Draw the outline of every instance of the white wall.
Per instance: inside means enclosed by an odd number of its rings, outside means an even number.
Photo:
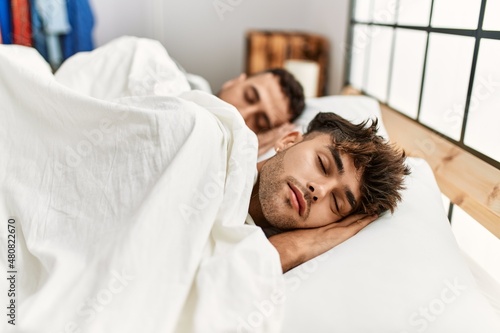
[[[153,27],[151,18],[152,8],[152,0],[90,0],[95,20],[94,35],[94,41],[97,46],[102,45],[117,37],[124,35],[132,35],[140,37],[152,37]]]
[[[344,59],[343,49],[347,36],[348,12],[349,0],[180,0],[91,0],[96,18],[94,37],[97,45],[101,45],[116,37],[127,34],[158,39],[167,48],[168,52],[190,72],[202,75],[210,81],[213,89],[217,91],[222,83],[244,71],[245,43],[245,32],[250,29],[285,29],[306,31],[323,34],[330,39],[331,47],[330,75],[329,90],[330,94],[338,93],[343,83]]]
[[[348,35],[349,23],[350,19],[349,14],[350,0],[310,0],[308,3],[310,7],[309,12],[308,26],[309,30],[319,32],[329,39],[330,43],[329,89],[329,94],[338,94],[343,86],[344,82],[344,76],[347,52]]]

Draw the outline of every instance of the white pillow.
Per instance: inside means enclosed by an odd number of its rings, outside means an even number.
[[[393,215],[386,214],[368,226],[357,235],[326,253],[286,273],[287,296],[283,332],[292,333],[296,332],[387,333],[411,333],[416,332],[439,333],[449,332],[458,333],[500,333],[500,321],[491,306],[480,292],[455,240],[443,208],[440,193],[430,168],[422,159],[408,158],[413,173],[406,179],[407,189],[403,194],[403,201]]]
[[[306,99],[306,107],[303,113],[294,123],[302,132],[305,132],[310,121],[320,112],[333,112],[354,123],[359,123],[368,119],[379,118],[379,129],[378,133],[383,137],[388,138],[387,132],[383,124],[379,104],[375,99],[365,96],[325,96],[327,97],[312,98]]]

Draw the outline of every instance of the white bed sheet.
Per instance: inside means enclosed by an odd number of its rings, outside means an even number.
[[[15,327],[2,320],[0,330],[12,329],[17,332],[225,332],[243,330],[255,308],[254,302],[284,289],[283,278],[278,255],[259,228],[243,224],[255,175],[256,140],[234,108],[205,93],[178,89],[176,74],[167,83],[179,90],[169,96],[112,97],[112,101],[95,98],[66,87],[55,80],[49,68],[35,50],[19,46],[0,46],[0,99],[2,103],[0,129],[0,216],[5,222],[10,216],[16,219],[17,254],[15,264],[17,284],[16,302],[17,314]],[[279,332],[284,308],[280,305],[262,319],[257,331]],[[6,226],[0,229],[1,270],[7,272]],[[177,70],[163,61],[165,73]],[[1,289],[6,290],[6,279],[2,278]]]

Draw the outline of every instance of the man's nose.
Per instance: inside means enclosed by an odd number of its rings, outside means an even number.
[[[336,181],[332,180],[331,180],[327,182],[310,182],[307,186],[311,196],[313,202],[321,201],[324,197],[328,197],[333,190],[333,189],[336,185]]]

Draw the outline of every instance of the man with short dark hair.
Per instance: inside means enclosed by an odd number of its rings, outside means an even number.
[[[226,102],[235,106],[243,117],[248,127],[259,137],[259,156],[273,147],[275,141],[285,134],[293,130],[292,122],[301,115],[305,106],[305,101],[303,89],[301,85],[290,72],[280,68],[274,68],[249,76],[243,74],[223,84],[217,96]]]
[[[411,172],[405,164],[405,154],[377,135],[377,121],[354,124],[333,113],[319,113],[309,125],[307,133],[303,136],[298,132],[291,132],[276,142],[275,148],[277,152],[275,156],[258,164],[258,177],[252,193],[249,209],[249,213],[254,223],[263,228],[270,241],[278,250],[284,272],[330,249],[351,237],[387,210],[393,211],[401,197],[400,192],[404,187],[403,178]]]

